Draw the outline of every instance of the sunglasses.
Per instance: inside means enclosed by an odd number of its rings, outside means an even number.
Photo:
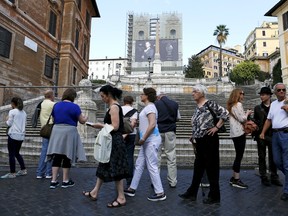
[[[277,89],[277,92],[284,91],[282,92],[286,92],[286,89]]]
[[[239,93],[242,95],[245,95],[245,93],[243,92]]]

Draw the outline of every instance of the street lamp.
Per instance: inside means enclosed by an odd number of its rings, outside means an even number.
[[[231,65],[232,64],[228,63],[227,68],[228,76],[228,80],[230,84],[231,81],[230,76],[231,70],[230,69]]]
[[[148,81],[151,81],[150,70],[151,57],[149,55],[148,60]]]
[[[120,83],[120,79],[121,67],[121,63],[119,63],[118,66],[119,69],[118,74],[118,80]]]

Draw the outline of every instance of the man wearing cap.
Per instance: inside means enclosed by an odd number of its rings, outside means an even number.
[[[154,103],[158,111],[158,117],[157,122],[160,133],[161,133],[162,143],[161,148],[160,146],[158,154],[159,164],[159,169],[160,167],[161,163],[162,145],[167,159],[167,171],[168,169],[167,177],[169,184],[170,188],[175,188],[177,183],[177,175],[176,152],[176,122],[181,118],[179,110],[179,106],[178,103],[170,99],[162,92],[157,94],[157,98],[158,100]]]
[[[260,129],[254,134],[252,134],[257,142],[259,172],[262,184],[266,186],[270,186],[273,184],[279,186],[283,186],[279,179],[276,166],[273,160],[272,149],[272,127],[270,126],[267,130],[265,134],[265,139],[260,139],[259,136],[261,132],[268,115],[270,107],[271,101],[271,97],[273,93],[269,87],[262,87],[259,93],[260,94],[261,104],[257,105],[254,109],[254,119]],[[268,147],[268,158],[269,162],[270,180],[267,175],[266,158],[266,147]]]
[[[277,99],[271,103],[270,109],[266,120],[259,138],[265,140],[265,136],[266,132],[272,124],[272,148],[273,158],[276,165],[278,169],[282,171],[285,176],[284,192],[281,196],[281,200],[288,201],[288,143],[288,107],[286,95],[286,88],[285,84],[281,83],[276,83],[273,88],[275,96],[276,94]]]

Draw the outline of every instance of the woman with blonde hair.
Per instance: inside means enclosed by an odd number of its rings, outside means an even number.
[[[245,149],[246,141],[246,136],[244,130],[243,125],[247,120],[248,116],[253,112],[249,109],[245,112],[242,105],[242,102],[244,98],[244,93],[242,89],[237,88],[232,91],[227,102],[227,110],[229,111],[230,117],[229,115],[230,125],[230,137],[231,137],[233,141],[236,154],[232,169],[233,169],[233,174],[230,180],[230,184],[234,187],[242,188],[243,189],[248,188],[248,185],[244,184],[240,179],[240,169],[241,163]]]

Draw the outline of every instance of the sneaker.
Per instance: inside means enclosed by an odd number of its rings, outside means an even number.
[[[134,197],[135,196],[135,192],[137,192],[133,189],[124,189],[124,194],[130,197]]]
[[[45,178],[47,179],[51,179],[52,177],[52,175],[46,175]]]
[[[5,178],[11,179],[12,178],[16,178],[16,174],[14,173],[8,173],[6,174],[2,176],[1,175],[1,179],[7,179]]]
[[[164,194],[160,195],[155,194],[146,198],[150,201],[161,201],[166,200],[166,195],[163,193]]]
[[[229,182],[230,184],[231,185],[232,185],[234,181],[234,177],[231,177]]]
[[[44,178],[44,176],[36,176],[36,179],[40,179]]]
[[[179,197],[183,199],[188,199],[192,201],[196,201],[197,197],[196,196],[191,194],[186,191],[186,192],[182,194],[178,194]]]
[[[267,177],[265,176],[266,177],[262,177],[261,182],[263,185],[267,186],[271,186],[271,183]]]
[[[283,186],[283,185],[279,179],[271,179],[271,184],[278,186],[281,186],[279,187]]]
[[[216,204],[220,203],[220,199],[214,199],[210,197],[209,197],[203,200],[204,205],[205,204]]]
[[[210,186],[210,184],[208,183],[200,183],[200,185],[198,186],[205,188],[209,188]]]
[[[247,187],[249,186],[245,184],[239,179],[234,179],[233,183],[232,184],[233,187],[237,187],[243,189],[249,188]]]
[[[27,175],[27,170],[25,169],[23,170],[19,170],[16,174],[16,176],[23,176]]]
[[[72,187],[76,184],[71,180],[67,181],[69,182],[62,182],[62,183],[61,187],[64,188]]]
[[[282,194],[280,199],[284,201],[288,201],[288,194],[286,193],[284,193]]]
[[[55,182],[51,182],[50,185],[50,189],[54,189],[59,186],[59,182],[57,181]]]

